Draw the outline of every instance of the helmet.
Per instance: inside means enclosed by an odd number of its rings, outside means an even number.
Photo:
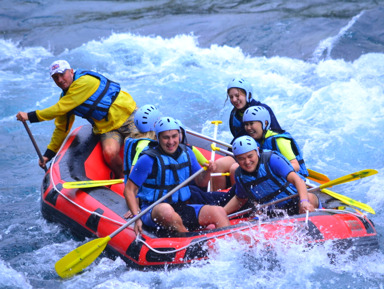
[[[177,124],[178,122],[180,129],[181,134],[180,137],[180,141],[181,143],[185,143],[186,141],[186,129],[182,122],[180,120],[176,119],[175,120]]]
[[[251,84],[247,81],[241,78],[234,78],[228,83],[227,90],[227,95],[230,88],[239,88],[244,90],[246,94],[246,98],[247,102],[250,102],[252,98],[252,88]]]
[[[134,122],[136,126],[141,133],[149,132],[150,131],[154,131],[155,129],[154,127],[156,122],[159,118],[160,117],[160,113],[158,109],[153,105],[144,105],[137,110],[134,117]]]
[[[248,136],[242,136],[234,140],[232,147],[233,151],[233,152],[235,156],[243,154],[249,152],[253,150],[256,150],[258,154],[258,146],[256,142],[252,137]]]
[[[180,127],[179,123],[177,123],[175,119],[171,117],[162,117],[156,122],[155,127],[155,131],[157,139],[159,139],[159,133],[164,131],[173,130],[178,130],[180,133]]]
[[[178,119],[175,119],[176,123],[178,123],[180,128],[184,131],[185,131],[185,127],[182,122]]]
[[[243,119],[243,123],[253,121],[258,121],[262,123],[262,127],[264,132],[270,128],[270,126],[271,120],[269,111],[264,107],[262,106],[251,106],[244,112]],[[265,121],[268,121],[268,124],[266,125]]]

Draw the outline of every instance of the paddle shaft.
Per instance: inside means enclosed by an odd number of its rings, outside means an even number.
[[[213,121],[210,123],[214,124],[214,133],[213,140],[216,141],[218,128],[218,125],[222,123],[222,121]],[[209,181],[207,187],[207,191],[209,192],[212,186],[212,176]],[[215,159],[215,150],[212,149],[211,154],[211,161],[213,162]],[[212,142],[212,145],[216,144],[214,143],[216,142]]]
[[[368,169],[369,170],[364,170],[351,174],[335,179],[331,181],[310,189],[308,189],[308,192],[312,192],[327,188],[332,186],[335,185],[341,184],[355,180],[369,176],[377,173],[377,171]],[[257,209],[258,209],[273,205],[277,203],[282,202],[295,197],[299,195],[298,194],[294,194],[284,198],[273,201],[269,203],[258,206]],[[244,210],[240,213],[240,212],[229,215],[227,216],[230,217],[236,216],[243,214],[244,214],[252,210],[254,208],[251,208]],[[337,199],[337,195],[335,192],[332,196]]]
[[[281,199],[276,200],[262,205],[257,206],[256,209],[260,209],[276,204],[293,198],[299,196],[299,194],[295,194],[293,195],[292,195],[285,197]],[[253,210],[253,208],[249,208],[242,211],[228,215],[228,218],[231,218],[242,215]]]
[[[234,157],[234,154],[231,152],[227,150],[217,147],[212,144],[212,146],[211,144],[212,150],[217,151],[219,151],[231,156]]]
[[[44,160],[42,155],[32,134],[31,130],[29,128],[28,123],[27,125],[26,121],[22,121],[23,124],[26,130],[33,145],[38,155],[41,162],[42,163],[44,163]],[[47,169],[46,166],[43,167],[46,173]]]
[[[142,211],[137,215],[130,220],[125,224],[115,231],[109,235],[111,239],[112,238],[118,234],[130,225],[140,218],[154,207],[169,197],[181,188],[191,181],[197,176],[202,173],[205,169],[203,166],[201,169],[196,172],[169,192],[165,195],[149,206]]]

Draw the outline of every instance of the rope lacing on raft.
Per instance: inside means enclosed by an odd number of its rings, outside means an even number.
[[[75,202],[69,198],[59,190],[56,186],[56,184],[53,178],[53,167],[56,161],[57,156],[59,155],[63,147],[63,145],[62,145],[59,150],[53,158],[51,164],[50,179],[54,190],[59,194],[65,199],[82,210],[89,213],[89,214],[94,215],[99,217],[110,221],[119,225],[123,225],[126,224],[105,216],[98,213],[94,211],[91,211],[83,207]],[[64,145],[70,135],[69,133],[63,142]]]
[[[55,182],[53,178],[53,171],[52,169],[56,161],[57,156],[59,155],[63,147],[62,145],[59,150],[53,158],[51,164],[50,179],[54,190],[70,203],[76,206],[82,210],[88,213],[110,221],[121,226],[126,224],[110,218],[100,214],[94,211],[91,211],[83,207],[75,202],[69,198],[58,189]],[[232,230],[231,231],[209,237],[199,238],[197,242],[205,242],[209,240],[218,238],[227,235],[239,232],[244,230],[249,229],[257,225],[265,224],[266,223],[256,222],[252,226],[251,223],[247,222],[247,225],[238,229]],[[187,249],[187,248],[196,244],[192,242],[185,246],[177,249],[166,251],[159,251],[152,247],[146,242],[142,239],[140,234],[138,234],[135,241],[143,243],[149,249],[154,252],[158,254],[166,254],[175,253]],[[315,211],[319,211],[335,213],[347,213],[352,214],[360,218],[362,215],[345,210],[335,209],[315,209]],[[306,215],[306,224],[308,224],[308,212]],[[68,134],[63,143],[65,143],[69,136]]]

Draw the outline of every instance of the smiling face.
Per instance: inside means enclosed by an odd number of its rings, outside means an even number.
[[[245,92],[241,89],[237,88],[230,88],[228,92],[228,95],[231,103],[235,108],[239,110],[243,109],[246,105],[247,104]]]
[[[52,78],[58,87],[65,91],[69,88],[73,81],[73,78],[74,74],[73,69],[68,69],[61,73],[56,73],[52,75]]]
[[[179,145],[180,135],[179,131],[175,129],[176,130],[170,130],[162,132],[159,133],[159,141],[158,139],[159,144],[163,151],[167,154],[171,154],[175,153]]]
[[[256,170],[259,158],[256,150],[252,150],[252,151],[242,154],[236,156],[236,159],[240,167],[245,171],[251,173],[255,171]]]
[[[248,135],[252,137],[253,139],[257,140],[261,140],[263,136],[263,131],[261,122],[257,121],[250,121],[244,123],[244,127]]]

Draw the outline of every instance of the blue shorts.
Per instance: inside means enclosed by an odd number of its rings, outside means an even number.
[[[199,215],[201,208],[205,205],[197,204],[173,203],[175,204],[169,204],[174,208],[175,212],[179,214],[182,220],[184,225],[188,230],[192,231],[201,228],[198,219],[199,219]],[[153,208],[141,217],[143,224],[151,228],[162,227],[152,219],[152,212]],[[147,207],[151,205],[150,203],[142,203],[141,210],[147,209]]]

